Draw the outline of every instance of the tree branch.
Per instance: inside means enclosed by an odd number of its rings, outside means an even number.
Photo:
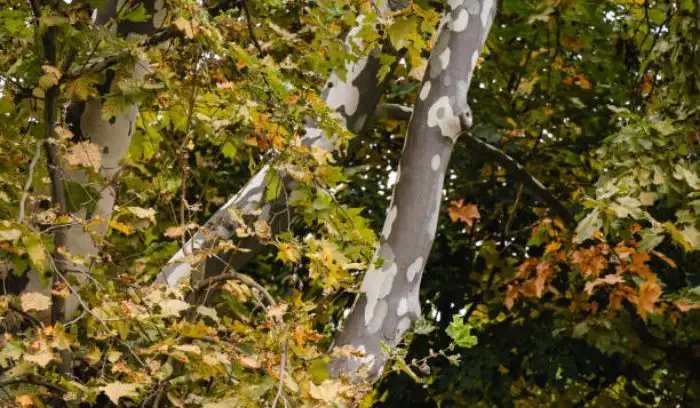
[[[514,159],[499,149],[475,137],[468,133],[466,123],[467,117],[463,114],[460,117],[464,136],[468,146],[495,161],[509,172],[514,177],[520,181],[532,190],[570,227],[575,224],[574,218],[559,200],[537,179],[533,176],[521,165]]]

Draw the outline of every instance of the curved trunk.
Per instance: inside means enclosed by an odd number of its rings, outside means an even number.
[[[390,347],[396,346],[421,313],[419,293],[423,271],[435,237],[443,190],[443,181],[454,145],[462,131],[460,115],[465,114],[471,119],[467,99],[467,93],[474,68],[496,12],[495,0],[451,0],[439,28],[439,36],[432,52],[415,107],[409,125],[391,202],[382,232],[377,255],[385,261],[380,268],[368,270],[361,285],[360,292],[336,339],[334,347],[349,345],[365,354],[362,358],[338,358],[331,363],[331,374],[356,376],[360,369],[373,381],[380,376],[388,357],[381,349],[381,342]]]

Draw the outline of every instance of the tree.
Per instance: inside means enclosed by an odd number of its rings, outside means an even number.
[[[233,406],[434,405],[521,406],[693,405],[700,387],[697,370],[699,279],[697,275],[700,182],[697,155],[698,49],[690,39],[699,34],[700,6],[693,1],[515,2],[480,0],[438,2],[141,0],[133,1],[11,2],[0,14],[0,123],[3,130],[0,186],[0,267],[5,277],[0,307],[4,329],[0,352],[4,397],[19,405],[228,405]]]

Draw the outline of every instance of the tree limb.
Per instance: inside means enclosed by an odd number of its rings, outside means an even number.
[[[463,133],[469,147],[485,155],[503,167],[514,177],[520,181],[532,190],[570,227],[575,224],[574,218],[559,200],[537,179],[533,176],[521,165],[514,159],[499,149],[473,136],[466,131],[464,115],[460,115],[460,120],[462,124]]]

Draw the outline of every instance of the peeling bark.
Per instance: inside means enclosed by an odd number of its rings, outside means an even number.
[[[234,236],[237,225],[229,216],[228,209],[233,205],[245,213],[259,208],[263,211],[256,219],[270,222],[271,214],[277,213],[276,209],[284,208],[285,194],[280,194],[278,199],[272,202],[265,202],[265,177],[270,168],[266,165],[237,193],[210,218],[203,227],[203,231],[197,233],[170,260],[168,264],[156,278],[156,283],[166,282],[170,285],[174,285],[181,279],[190,277],[193,273],[197,273],[196,279],[214,276],[223,272],[229,265],[236,270],[255,256],[261,246],[257,239],[246,239],[238,245],[251,251],[233,253],[226,264],[216,258],[209,258],[198,272],[193,271],[192,261],[186,256],[201,250],[211,249],[217,241],[229,239]],[[344,82],[333,72],[322,92],[322,96],[328,105],[336,111],[336,117],[351,132],[359,134],[365,129],[381,96],[385,83],[377,82],[377,75],[381,66],[374,50],[367,58],[346,64],[347,76]],[[330,151],[334,150],[335,138],[326,134],[312,122],[302,140],[303,145],[311,148],[316,147]],[[287,189],[293,190],[295,182],[282,174],[283,184]],[[273,234],[279,232],[279,227],[287,224],[279,220],[272,228]],[[345,43],[353,42],[358,29],[350,32]],[[388,10],[390,5],[385,2],[380,2],[379,7],[384,12]],[[391,4],[394,8],[406,6]],[[361,21],[363,16],[359,16],[357,21]]]
[[[467,102],[467,92],[480,51],[484,43],[496,12],[495,0],[449,0],[447,10],[438,29],[439,35],[431,54],[415,108],[408,126],[407,135],[389,210],[385,222],[376,256],[385,260],[381,267],[367,271],[352,309],[336,339],[334,347],[349,345],[364,353],[364,358],[338,358],[331,363],[330,370],[333,376],[347,375],[357,379],[358,373],[364,373],[371,382],[381,375],[388,358],[381,350],[382,342],[390,347],[396,346],[421,313],[419,293],[423,270],[435,238],[443,190],[444,177],[454,145],[461,133],[460,114],[470,114]]]
[[[68,250],[70,254],[92,259],[98,255],[98,248],[93,238],[105,236],[112,215],[116,197],[116,186],[113,180],[120,170],[120,163],[127,153],[139,111],[137,106],[131,106],[117,116],[105,120],[102,116],[102,102],[100,96],[89,100],[76,109],[76,103],[68,110],[72,113],[79,112],[79,123],[73,124],[82,138],[99,146],[101,153],[101,167],[99,171],[99,180],[89,180],[87,172],[69,169],[61,169],[67,181],[92,185],[98,192],[97,202],[94,212],[89,213],[85,207],[71,214],[75,218],[86,221],[98,218],[102,221],[91,226],[89,231],[79,224],[59,229],[56,233],[56,244]],[[165,10],[164,0],[143,0],[144,7],[154,16],[151,21],[140,23],[123,22],[116,28],[118,33],[125,36],[148,36],[153,34],[162,26]],[[90,269],[75,265],[64,259],[57,259],[56,264],[63,274],[83,283]],[[95,23],[104,25],[117,14],[118,0],[111,0],[97,14]],[[49,290],[36,271],[30,271],[28,284],[25,290],[45,292]],[[137,60],[130,75],[137,80],[143,79],[147,72],[148,61]],[[65,300],[65,317],[73,316],[79,305],[76,296],[72,294]],[[108,70],[103,88],[105,93],[110,90],[112,76]]]

